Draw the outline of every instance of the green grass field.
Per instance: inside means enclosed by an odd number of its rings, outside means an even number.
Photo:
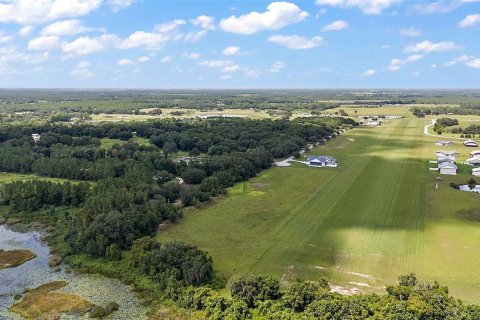
[[[433,144],[436,138],[423,135],[423,128],[430,120],[413,118],[401,109],[406,118],[385,123],[384,127],[371,129],[355,129],[312,151],[312,154],[328,154],[338,158],[338,168],[310,168],[300,164],[284,167],[271,168],[249,182],[238,184],[225,196],[204,208],[190,210],[180,222],[158,235],[159,241],[182,239],[195,244],[209,252],[213,257],[215,269],[226,277],[236,273],[249,271],[273,274],[285,282],[296,278],[311,279],[326,277],[336,289],[344,292],[371,291],[384,292],[384,285],[393,283],[400,274],[415,272],[424,280],[437,280],[449,286],[452,293],[468,301],[480,302],[480,280],[477,263],[480,259],[480,223],[474,221],[475,213],[480,217],[480,195],[460,192],[447,186],[449,182],[465,182],[470,178],[468,171],[453,177],[443,176],[439,191],[434,189],[434,179],[439,174],[428,170],[428,159],[432,160],[438,147]],[[457,144],[453,149],[460,152],[460,158],[466,158],[470,150]],[[365,114],[379,114],[365,108]]]

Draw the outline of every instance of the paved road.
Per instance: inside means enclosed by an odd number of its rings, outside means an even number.
[[[425,126],[424,129],[424,134],[430,136],[439,138],[443,138],[445,140],[459,140],[463,141],[467,140],[466,138],[448,137],[440,135],[432,134],[428,132],[429,128],[430,127],[434,126],[436,122],[436,119],[432,119],[431,122],[431,124]],[[472,119],[471,121],[473,121]]]

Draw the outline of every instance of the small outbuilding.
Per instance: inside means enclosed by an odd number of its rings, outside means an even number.
[[[480,167],[476,167],[478,168],[473,168],[472,171],[472,175],[476,177],[480,177]]]
[[[473,140],[467,140],[463,142],[464,146],[469,147],[478,147],[478,143],[477,143]]]
[[[468,164],[474,166],[480,166],[480,157],[476,157],[474,158],[470,158],[465,161]]]
[[[456,175],[457,173],[458,167],[452,162],[444,162],[438,164],[438,169],[440,174],[451,175]]]
[[[331,167],[335,167],[337,166],[337,162],[335,158],[328,156],[308,156],[306,161],[307,165],[311,166],[312,167],[326,167],[324,166]]]
[[[480,150],[473,150],[475,151],[470,152],[470,156],[473,158],[475,158],[480,157]]]
[[[454,145],[454,142],[453,141],[445,140],[440,140],[435,142],[435,145],[442,146],[450,146]]]
[[[38,142],[40,139],[40,134],[35,134],[35,133],[31,135],[33,140],[35,141],[33,142]]]

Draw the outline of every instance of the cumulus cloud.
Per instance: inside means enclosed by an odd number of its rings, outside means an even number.
[[[241,69],[241,67],[233,61],[231,60],[207,60],[197,63],[201,66],[202,66],[210,68],[217,68],[221,69],[222,72],[228,73],[235,72]]]
[[[84,26],[82,21],[75,19],[70,19],[68,20],[58,21],[44,27],[40,34],[45,35],[56,35],[60,36],[69,35],[73,35],[90,31],[95,29]]]
[[[159,61],[162,63],[167,63],[173,60],[172,59],[170,56],[166,56],[164,57]]]
[[[205,30],[200,30],[200,31],[185,33],[187,34],[183,35],[183,40],[187,42],[196,42],[203,38],[208,32]]]
[[[322,29],[324,31],[334,31],[346,29],[349,27],[349,23],[343,20],[336,20],[329,24],[325,25]]]
[[[472,15],[467,15],[464,19],[459,22],[458,25],[461,28],[466,28],[475,26],[480,24],[480,14],[470,14]]]
[[[28,45],[28,49],[31,50],[46,50],[46,51],[58,48],[60,45],[60,38],[56,36],[40,36],[29,41]]]
[[[287,66],[285,62],[283,61],[275,61],[272,65],[269,70],[269,72],[273,73],[277,73],[279,72]]]
[[[71,70],[70,74],[77,77],[84,78],[89,78],[94,76],[93,72],[91,72],[89,68],[90,68],[91,64],[87,61],[83,61],[79,63],[78,63],[76,67],[72,70]]]
[[[413,55],[411,55],[407,57],[404,59],[400,59],[396,58],[391,60],[390,64],[387,68],[391,71],[396,71],[400,69],[402,65],[413,62],[419,60],[423,58],[423,55],[417,54]]]
[[[34,30],[36,28],[32,26],[23,26],[18,32],[19,35],[23,37],[29,36]]]
[[[2,31],[0,31],[0,44],[5,43],[7,43],[13,40],[13,36],[7,34]]]
[[[201,15],[194,19],[192,19],[190,20],[193,25],[195,26],[199,26],[203,29],[210,30],[214,30],[216,29],[214,21],[215,19],[214,17],[203,15]]]
[[[411,28],[407,28],[401,29],[399,30],[399,34],[403,36],[410,37],[416,37],[421,35],[421,31],[413,27],[409,27]]]
[[[103,0],[18,0],[13,0],[0,3],[0,23],[17,23],[27,25],[39,23],[67,17],[75,17],[87,14],[97,9],[101,4]]]
[[[376,74],[376,71],[373,69],[369,69],[362,73],[363,76],[367,77],[372,76]]]
[[[238,46],[228,46],[230,47],[226,47],[222,52],[223,55],[230,56],[237,55],[239,53],[240,49]]]
[[[125,66],[133,64],[133,61],[129,59],[124,58],[119,60],[118,59],[117,64],[120,66]]]
[[[405,52],[423,52],[427,53],[432,52],[439,52],[452,50],[457,48],[456,44],[455,43],[450,41],[445,41],[436,43],[430,42],[432,41],[425,40],[425,41],[417,43],[417,44],[410,46],[405,47]]]
[[[336,7],[345,8],[352,8],[356,7],[360,9],[363,13],[368,14],[381,14],[383,10],[388,8],[395,4],[400,3],[401,0],[316,0],[316,5],[328,5]]]
[[[122,9],[126,8],[132,5],[137,1],[135,0],[108,0],[107,3],[111,6],[113,11],[116,12],[117,12]]]
[[[245,35],[253,34],[262,30],[277,30],[289,25],[303,21],[308,17],[308,13],[306,11],[302,11],[296,4],[287,2],[272,2],[267,6],[267,10],[264,12],[252,12],[238,17],[234,15],[220,21],[220,27],[221,29],[227,32]]]
[[[473,59],[467,62],[466,63],[467,66],[473,68],[475,68],[479,69],[480,67],[480,59]]]
[[[198,59],[200,58],[200,54],[198,53],[190,52],[186,52],[182,54],[182,57],[189,59]]]
[[[84,55],[100,51],[106,48],[107,45],[113,42],[117,42],[117,36],[109,34],[105,34],[98,37],[87,37],[89,36],[80,37],[70,42],[66,42],[62,43],[62,51],[68,55]]]
[[[137,31],[133,33],[127,38],[119,42],[118,46],[120,49],[143,48],[149,50],[156,50],[161,49],[164,45],[170,38],[166,35],[158,33],[149,32],[143,31]]]
[[[287,36],[283,35],[274,35],[270,37],[269,36],[268,41],[292,49],[301,50],[314,48],[319,46],[323,44],[323,38],[319,36],[311,37],[313,38],[308,38],[297,35],[289,35]]]
[[[143,63],[149,61],[151,58],[148,56],[143,56],[139,58],[138,59],[137,61],[141,63]]]

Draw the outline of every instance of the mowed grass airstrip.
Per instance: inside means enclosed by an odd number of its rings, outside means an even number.
[[[224,196],[204,208],[187,211],[183,219],[158,234],[160,243],[177,238],[193,243],[212,254],[215,269],[226,278],[236,273],[249,272],[273,274],[284,282],[297,278],[308,279],[327,278],[336,290],[344,292],[384,292],[384,286],[395,282],[398,275],[414,271],[423,280],[436,280],[449,287],[452,294],[469,302],[480,302],[480,222],[480,195],[458,191],[448,187],[449,182],[465,183],[470,177],[468,168],[461,167],[462,173],[456,176],[442,176],[439,190],[435,190],[435,179],[439,174],[428,170],[428,160],[433,160],[438,147],[433,144],[437,138],[424,135],[423,130],[430,119],[418,119],[409,115],[407,107],[388,107],[388,109],[358,109],[358,114],[377,114],[406,115],[403,119],[390,121],[378,128],[360,128],[352,130],[326,144],[312,150],[311,154],[327,154],[336,157],[340,165],[336,168],[311,168],[298,163],[288,167],[273,167],[248,182],[237,184]],[[459,160],[467,159],[470,150],[458,143],[449,149],[460,151]]]

